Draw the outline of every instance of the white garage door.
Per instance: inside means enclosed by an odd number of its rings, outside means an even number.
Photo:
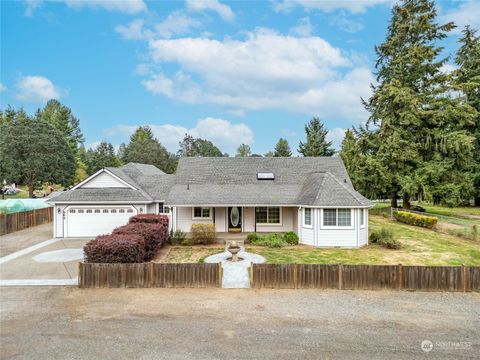
[[[66,212],[65,224],[66,226],[66,237],[92,237],[97,235],[110,233],[115,228],[127,224],[130,217],[137,214],[137,212],[135,208],[131,206],[115,206],[111,207],[69,207]]]

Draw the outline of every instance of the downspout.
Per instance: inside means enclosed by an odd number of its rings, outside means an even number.
[[[257,228],[256,215],[256,207],[254,207],[254,232],[257,232]]]

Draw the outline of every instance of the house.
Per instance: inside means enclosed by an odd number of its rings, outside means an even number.
[[[114,228],[127,222],[130,216],[143,213],[166,213],[171,218],[171,229],[189,232],[193,223],[212,223],[216,225],[216,231],[224,237],[231,233],[270,232],[282,232],[293,231],[299,235],[300,243],[321,247],[358,247],[368,243],[368,210],[373,204],[354,189],[340,157],[303,157],[291,158],[263,157],[229,158],[189,157],[180,159],[176,174],[168,175],[151,165],[130,163],[119,168],[104,168],[69,190],[50,200],[55,205],[54,228],[54,237],[73,237],[92,236],[109,232]]]

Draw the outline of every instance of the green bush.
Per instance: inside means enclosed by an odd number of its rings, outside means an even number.
[[[390,216],[387,212],[382,212],[381,215],[382,217],[387,218]]]
[[[394,237],[394,235],[392,231],[388,229],[384,228],[382,228],[378,231],[373,231],[370,236],[369,238],[371,243],[375,243],[386,248],[393,249],[398,249],[402,246],[401,245]]]
[[[261,235],[258,234],[258,233],[252,232],[254,233],[249,233],[247,236],[247,241],[248,243],[252,243],[256,242]]]
[[[191,227],[190,239],[192,245],[201,244],[205,245],[214,243],[216,238],[215,224],[192,224]]]
[[[247,238],[250,244],[252,245],[269,247],[270,248],[278,248],[283,247],[289,244],[294,244],[294,243],[298,244],[298,238],[294,232],[292,236],[290,233],[283,234],[283,235],[275,233],[269,234],[265,234],[251,233]]]
[[[284,239],[287,244],[292,245],[298,245],[299,241],[298,235],[295,232],[291,231],[290,232],[286,232],[283,236]]]
[[[432,229],[438,221],[437,217],[426,216],[404,211],[394,211],[394,217],[397,221],[411,225]]]
[[[169,243],[172,245],[183,245],[183,244],[186,239],[186,233],[180,230],[176,230],[176,231],[171,230],[170,232],[169,239]]]

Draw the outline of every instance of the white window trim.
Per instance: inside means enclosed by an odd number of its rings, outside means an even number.
[[[305,211],[307,208],[303,208],[302,211],[302,227],[307,228],[313,228],[313,223],[314,213],[313,208],[308,208],[311,211],[310,216],[310,220],[311,224],[309,225],[305,223]]]
[[[366,226],[366,213],[368,213],[364,210],[367,210],[362,208],[357,210],[359,211],[359,219],[360,229],[364,229]],[[362,217],[362,211],[363,209],[363,220]],[[362,223],[362,219],[363,221],[363,226]]]
[[[210,207],[194,206],[196,207],[192,207],[192,220],[212,220],[213,218],[213,209],[214,208]],[[209,217],[195,217],[194,212],[195,214],[195,208],[207,209],[208,207],[209,211]]]
[[[322,207],[320,223],[320,228],[323,229],[327,230],[344,229],[353,229],[355,228],[355,224],[353,214],[352,216],[353,209],[349,208],[346,210],[350,210],[350,214],[351,224],[350,226],[337,226],[339,225],[333,226],[325,226],[324,223],[324,210]],[[338,209],[346,209],[344,208],[328,208],[328,210],[336,210],[336,221],[338,225]]]
[[[259,206],[254,208],[255,225],[260,226],[282,226],[283,220],[283,208],[278,206]],[[258,207],[273,208],[279,208],[279,218],[280,222],[278,223],[257,223],[256,220],[256,210]],[[267,222],[268,220],[268,209],[267,211]]]

